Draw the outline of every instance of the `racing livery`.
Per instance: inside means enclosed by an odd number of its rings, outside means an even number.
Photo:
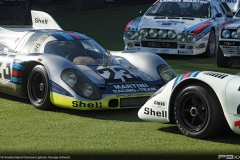
[[[140,53],[136,56],[133,52],[109,51],[101,47],[96,41],[84,34],[71,31],[64,31],[55,21],[51,16],[46,13],[37,11],[32,11],[32,18],[33,26],[10,26],[0,27],[0,92],[24,98],[28,98],[34,107],[41,109],[51,109],[55,106],[73,109],[85,110],[102,109],[114,109],[136,107],[142,106],[152,94],[160,87],[175,77],[175,73],[161,57],[145,52]]]
[[[229,8],[225,2],[220,2],[217,0],[199,0],[195,1],[187,0],[157,0],[145,13],[143,16],[134,19],[127,23],[125,28],[123,37],[125,44],[125,50],[138,51],[145,51],[160,54],[190,55],[204,54],[205,57],[212,57],[216,55],[217,42],[218,38],[218,33],[221,28],[221,26],[232,14]]]
[[[209,71],[195,71],[185,73],[175,78],[155,92],[151,97],[140,109],[138,113],[139,118],[144,120],[165,123],[176,123],[178,128],[184,135],[195,138],[205,139],[222,133],[230,127],[235,133],[240,134],[240,74],[233,75],[224,73]]]
[[[232,66],[234,59],[239,59],[240,57],[240,39],[239,41],[240,33],[240,11],[238,10],[232,19],[224,24],[223,24],[222,28],[221,33],[219,36],[219,41],[217,57],[217,66],[220,67],[227,68]]]

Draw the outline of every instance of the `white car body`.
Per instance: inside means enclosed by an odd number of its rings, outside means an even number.
[[[218,67],[225,67],[223,68],[231,67],[232,64],[234,59],[240,59],[240,46],[239,48],[240,40],[239,41],[240,33],[240,10],[238,10],[232,19],[224,24],[223,24],[222,28],[221,33],[219,36],[219,46],[217,56],[217,63]]]
[[[206,53],[208,57],[213,57],[216,53],[216,46],[218,38],[218,33],[221,28],[222,24],[227,21],[227,10],[225,7],[228,5],[222,5],[221,1],[215,0],[209,0],[191,1],[177,0],[173,2],[172,0],[158,0],[149,8],[143,16],[139,17],[128,22],[125,28],[124,32],[123,39],[125,43],[125,50],[136,51],[145,51],[160,54],[189,55],[196,55],[201,54],[207,52],[207,46],[212,53]],[[174,11],[170,10],[172,4],[176,5],[177,4],[180,9],[177,14],[174,14]],[[212,43],[208,44],[211,31],[213,32]],[[201,9],[204,9],[204,4],[206,10],[204,14]],[[167,35],[160,35],[162,31]],[[153,31],[158,33],[151,35]],[[191,11],[188,9],[191,8]]]
[[[177,109],[179,101],[176,100],[176,98],[181,91],[195,84],[200,84],[206,88],[208,88],[213,92],[207,98],[211,99],[215,96],[219,102],[208,106],[211,108],[218,108],[223,111],[223,118],[217,117],[213,123],[214,127],[216,126],[219,132],[223,132],[223,122],[221,122],[226,120],[228,125],[234,133],[240,134],[240,86],[240,76],[210,71],[197,71],[193,72],[189,72],[181,75],[172,80],[163,87],[158,90],[140,109],[138,113],[139,118],[143,120],[150,121],[165,123],[171,122],[175,122],[182,133],[188,136],[196,138],[205,138],[209,136],[207,134],[203,135],[197,135],[198,133],[203,134],[202,132],[207,129],[207,125],[196,131],[184,130],[184,125],[179,124],[178,119],[175,118],[178,113],[173,110]],[[210,108],[208,113],[208,121],[213,120],[209,117],[218,113],[216,112],[212,112]],[[209,130],[209,133],[218,133],[213,130]],[[185,92],[186,95],[191,92]],[[199,95],[200,92],[195,92]],[[207,105],[211,103],[206,102]],[[187,126],[187,120],[185,126]],[[200,117],[200,110],[199,115]]]

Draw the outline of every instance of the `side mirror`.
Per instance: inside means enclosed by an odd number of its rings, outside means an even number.
[[[139,13],[143,15],[145,12],[145,10],[140,10],[140,12]]]
[[[217,17],[219,17],[217,18],[222,17],[222,13],[218,13],[214,16]]]

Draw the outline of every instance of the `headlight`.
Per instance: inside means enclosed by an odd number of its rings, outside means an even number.
[[[176,35],[175,31],[171,30],[169,30],[168,33],[167,33],[169,38],[173,39],[177,36]]]
[[[187,37],[187,41],[191,43],[195,42],[195,35],[193,34],[188,34]]]
[[[144,28],[140,29],[139,34],[144,38],[148,36],[148,29],[142,29]]]
[[[158,34],[160,38],[166,38],[167,36],[167,31],[165,30],[159,30]]]
[[[228,30],[224,30],[222,31],[222,35],[224,38],[228,38],[230,35],[230,31]]]
[[[94,91],[92,86],[90,84],[86,83],[87,84],[84,84],[82,88],[82,92],[85,97],[89,97],[93,94],[93,90]]]
[[[149,99],[150,99],[159,94],[163,91],[166,85],[166,84],[163,86],[154,93],[152,95]]]
[[[152,38],[156,38],[158,34],[157,35],[157,30],[155,29],[150,29],[149,32],[149,36]]]
[[[232,38],[238,38],[238,35],[236,31],[233,31],[231,34]]]
[[[240,37],[240,27],[239,29],[238,27],[237,32],[238,37]]]
[[[127,31],[126,37],[131,40],[135,38],[135,32],[133,31]]]
[[[139,32],[135,32],[135,40],[141,41],[142,37],[143,38],[140,34]]]
[[[77,79],[76,74],[70,71],[71,72],[64,72],[63,76],[62,74],[62,78],[69,86],[73,87],[77,82]]]
[[[184,33],[179,33],[177,37],[178,42],[183,43],[187,42],[186,41],[186,37]]]
[[[173,71],[168,65],[164,64],[163,65],[159,65],[157,69],[160,76],[166,83],[170,81],[171,80],[176,77],[176,75]]]
[[[63,71],[61,75],[61,79],[67,84],[71,87],[72,90],[80,96],[86,98],[95,100],[101,98],[101,95],[99,91],[95,85],[94,85],[90,79],[82,73],[79,71],[75,69],[67,69]]]

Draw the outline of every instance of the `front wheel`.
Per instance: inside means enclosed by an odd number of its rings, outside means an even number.
[[[216,43],[217,45],[215,33],[212,29],[209,34],[209,38],[207,46],[206,51],[207,52],[203,53],[203,56],[207,58],[211,58],[216,56],[216,47],[217,49]]]
[[[225,57],[219,45],[218,48],[218,52],[216,57],[217,61],[217,66],[223,68],[230,68],[232,66],[233,60],[229,57]]]
[[[49,79],[45,67],[41,65],[36,65],[32,70],[29,76],[27,86],[28,96],[31,103],[35,108],[45,110],[49,110],[53,108],[53,107],[50,101],[50,94]]]
[[[180,91],[176,97],[175,101],[174,112],[175,120],[179,130],[185,135],[194,138],[198,138],[203,139],[215,136],[221,132],[226,125],[226,121],[220,104],[217,97],[213,91],[207,85],[199,84],[192,84],[185,87]]]

